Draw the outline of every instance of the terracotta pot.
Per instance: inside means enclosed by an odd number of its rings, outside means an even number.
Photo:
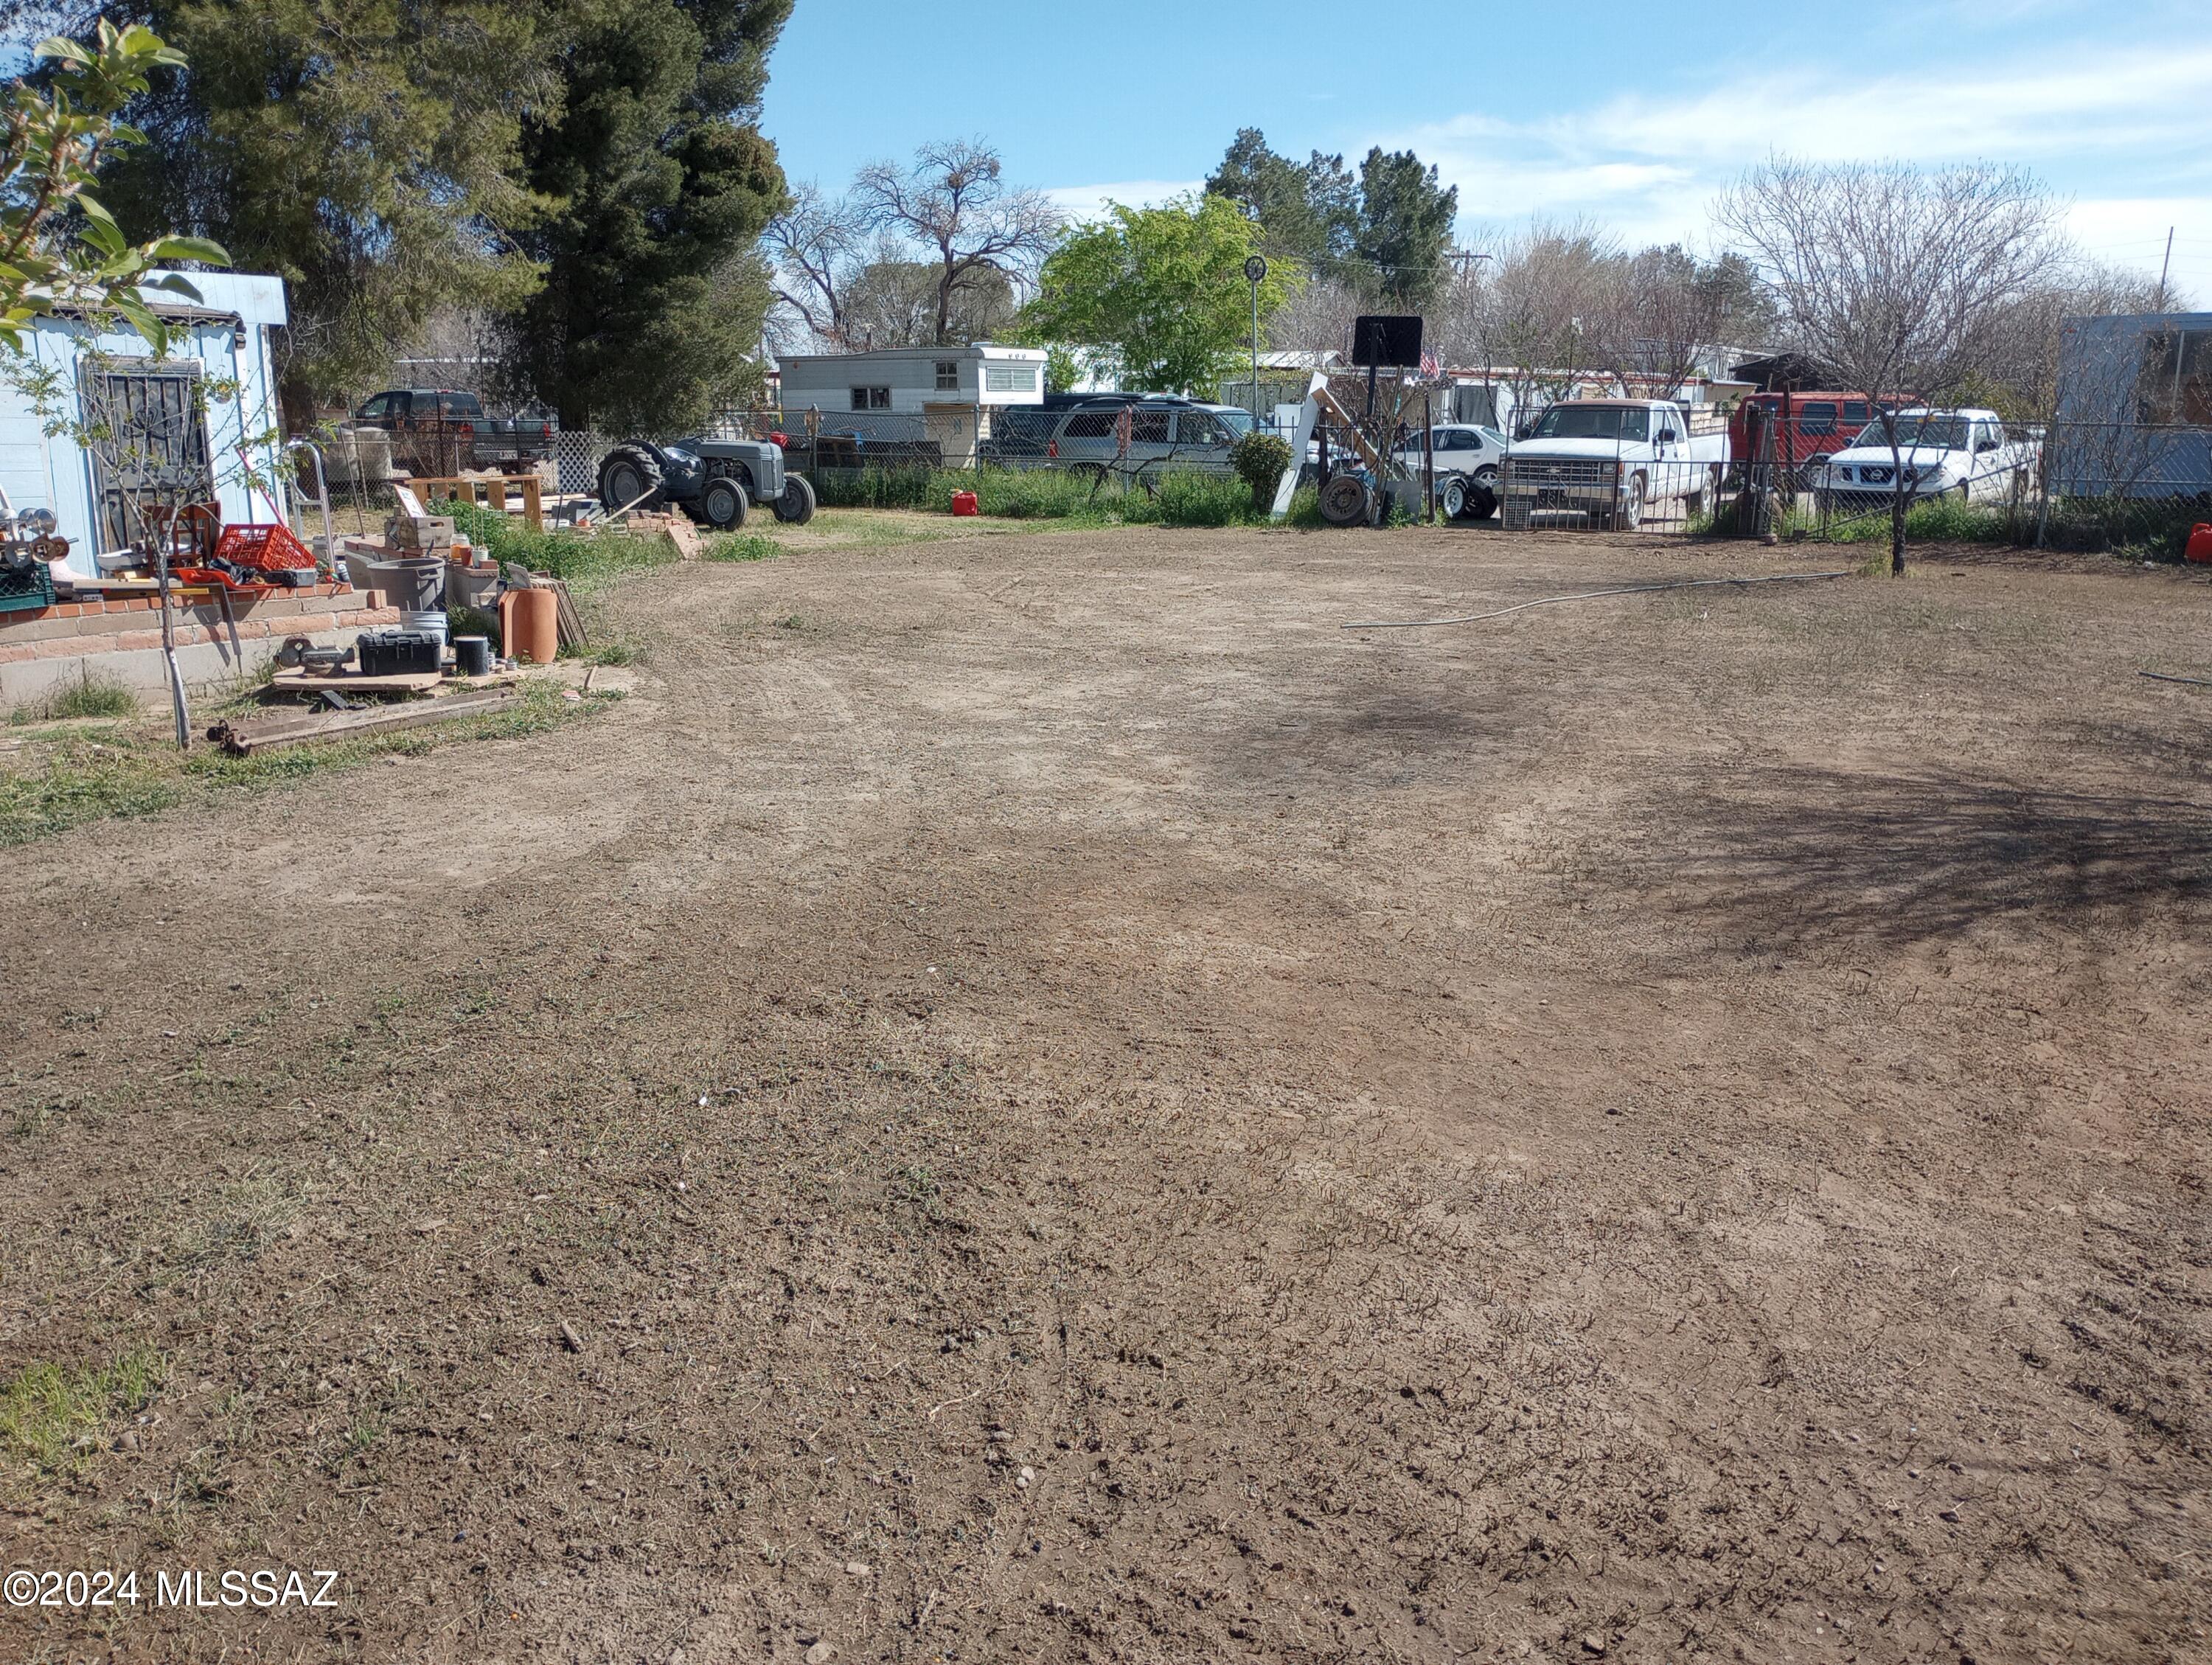
[[[498,599],[503,651],[508,657],[550,665],[558,655],[558,605],[556,592],[548,589],[508,589]]]

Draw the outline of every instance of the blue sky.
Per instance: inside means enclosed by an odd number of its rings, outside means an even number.
[[[1109,5],[937,0],[800,0],[772,61],[765,124],[793,177],[841,185],[857,166],[939,137],[982,137],[1000,149],[1011,179],[1050,190],[1073,212],[1090,211],[1103,197],[1152,201],[1203,180],[1238,126],[1259,126],[1285,155],[1411,146],[1461,187],[1462,242],[1471,248],[1533,216],[1600,219],[1629,239],[1708,241],[1707,206],[1719,185],[1772,149],[1831,158],[1991,159],[2028,164],[2070,201],[2069,229],[2090,252],[2156,273],[2167,226],[2175,225],[2174,283],[2212,307],[2212,0],[2084,4],[2070,0],[1839,0],[1817,6],[1583,0],[1581,4],[1366,6],[1302,0],[1120,0]]]

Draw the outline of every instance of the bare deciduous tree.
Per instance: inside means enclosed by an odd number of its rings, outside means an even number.
[[[830,198],[813,183],[793,186],[790,209],[769,223],[765,234],[777,273],[775,296],[802,319],[817,344],[844,346],[846,289],[862,265],[860,252],[867,231],[866,212],[850,198]]]
[[[1454,350],[1498,374],[1518,408],[1571,393],[1582,375],[1600,365],[1608,314],[1618,307],[1623,254],[1608,234],[1587,222],[1558,225],[1539,222],[1504,245],[1453,289],[1443,337]]]
[[[923,146],[908,169],[885,161],[864,167],[854,180],[854,200],[874,225],[932,250],[939,269],[934,340],[944,343],[950,337],[957,294],[993,271],[1009,280],[1029,275],[1051,248],[1064,217],[1041,191],[1008,188],[996,152],[981,143],[957,140]]]
[[[1877,396],[1902,393],[1934,404],[1956,390],[1988,354],[1992,319],[2022,299],[2053,266],[2057,205],[2031,174],[2014,167],[1981,162],[1925,172],[1901,164],[1829,164],[1778,158],[1751,169],[1719,202],[1715,218],[1756,263],[1797,346],[1834,369],[1844,386]],[[1901,574],[1905,566],[1905,513],[1912,495],[1893,410],[1884,404],[1881,420],[1892,452],[1892,571]]]

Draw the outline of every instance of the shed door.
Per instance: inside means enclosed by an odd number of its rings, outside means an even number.
[[[202,368],[198,362],[120,359],[86,365],[83,398],[88,427],[92,430],[99,537],[103,550],[125,547],[147,534],[144,511],[213,500],[216,493],[199,385]]]

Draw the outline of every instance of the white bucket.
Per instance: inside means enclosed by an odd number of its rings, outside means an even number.
[[[447,640],[448,617],[444,611],[412,611],[402,610],[399,629],[431,635],[443,645]]]

